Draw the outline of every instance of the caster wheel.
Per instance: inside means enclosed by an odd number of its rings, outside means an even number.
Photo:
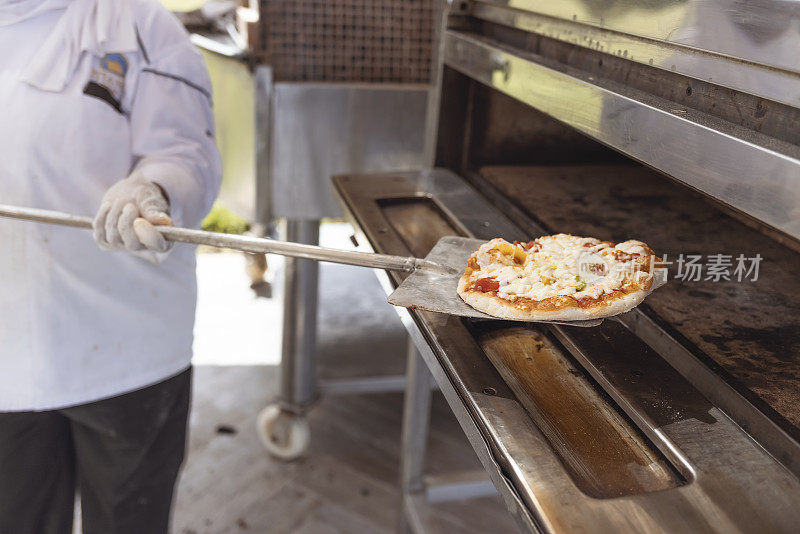
[[[263,445],[269,454],[281,460],[288,461],[295,460],[304,454],[310,443],[310,430],[308,422],[305,417],[282,411],[278,405],[269,405],[260,412],[257,421],[257,433]]]

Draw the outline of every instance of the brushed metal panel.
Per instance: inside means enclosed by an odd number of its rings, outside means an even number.
[[[800,75],[793,70],[786,70],[709,51],[696,49],[672,42],[656,40],[609,29],[540,14],[505,7],[503,2],[478,1],[472,7],[471,14],[478,18],[619,57],[635,62],[674,72],[800,108]],[[795,34],[792,46],[796,49],[800,48],[800,34]],[[704,19],[705,23],[717,24],[715,19]],[[704,27],[696,30],[706,32],[709,28]],[[788,59],[796,61],[796,55]],[[727,36],[734,39],[739,37]]]
[[[341,216],[342,212],[331,191],[330,176],[346,172],[371,172],[411,170],[422,166],[427,94],[427,88],[415,87],[296,83],[275,83],[273,90],[273,125],[271,131],[270,203],[272,216],[296,219],[316,219]]]
[[[549,0],[480,0],[554,18],[611,30],[660,42],[676,44],[684,47],[713,53],[774,68],[800,73],[800,58],[797,53],[800,42],[798,23],[800,19],[800,3],[790,0],[560,0],[556,2]]]

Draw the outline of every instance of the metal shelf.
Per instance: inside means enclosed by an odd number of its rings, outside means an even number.
[[[398,314],[501,497],[524,532],[557,532],[570,531],[619,532],[625,530],[669,532],[751,530],[791,531],[798,520],[796,504],[800,490],[796,477],[780,464],[747,433],[657,354],[619,323],[611,319],[595,330],[554,326],[547,328],[569,353],[682,476],[683,482],[667,489],[598,498],[583,492],[565,466],[565,456],[559,456],[509,383],[505,381],[480,344],[480,325],[425,311],[396,308]],[[480,193],[449,171],[435,169],[416,173],[337,176],[333,182],[361,242],[373,250],[389,253],[407,249],[408,245],[388,222],[378,200],[390,198],[425,198],[429,195],[473,236],[481,238],[503,235],[510,239],[527,234],[500,211],[491,207]],[[412,531],[424,531],[426,502],[418,490],[405,496],[404,506]],[[408,402],[422,401],[420,392],[428,389],[427,374],[414,378],[408,381],[418,394],[408,396]],[[399,274],[382,272],[378,276],[388,294],[397,284]],[[407,418],[406,438],[416,436],[424,420]],[[418,467],[417,449],[403,459]],[[421,489],[420,480],[410,489]],[[502,330],[515,327],[501,324]]]

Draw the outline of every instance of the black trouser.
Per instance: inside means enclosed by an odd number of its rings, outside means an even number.
[[[72,529],[76,485],[80,492],[83,534],[167,534],[174,487],[184,457],[191,389],[191,368],[177,376],[152,386],[113,398],[66,409],[42,412],[0,413],[0,534],[70,534]]]

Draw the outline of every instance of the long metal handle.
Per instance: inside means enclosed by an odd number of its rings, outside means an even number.
[[[253,237],[203,231],[167,226],[156,227],[164,237],[170,241],[197,244],[201,244],[253,253],[268,253],[320,261],[374,268],[411,272],[418,270],[425,270],[445,273],[448,269],[428,260],[418,258],[351,251]],[[0,217],[16,219],[88,229],[92,229],[92,218],[53,211],[4,205],[0,204]]]

